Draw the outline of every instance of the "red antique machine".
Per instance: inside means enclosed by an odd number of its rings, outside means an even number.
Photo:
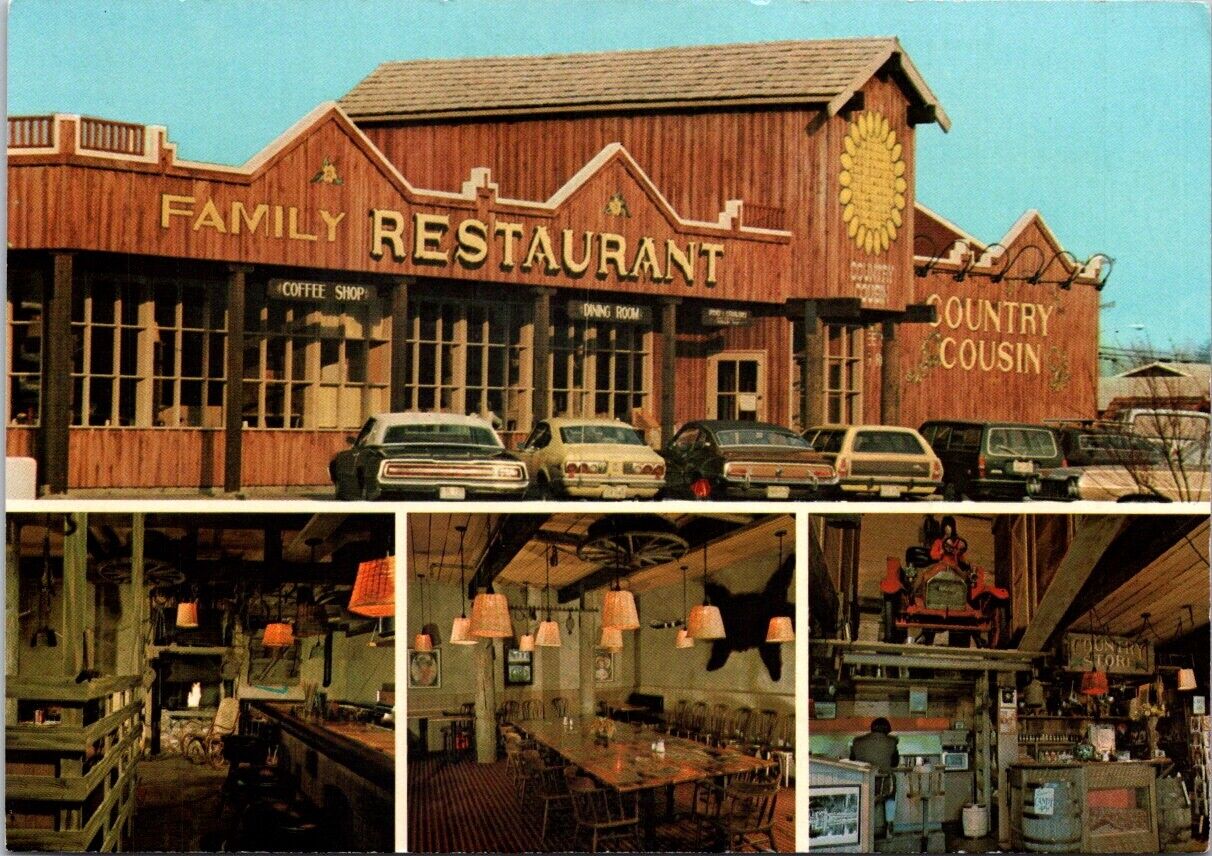
[[[904,564],[892,557],[888,557],[886,575],[879,585],[885,596],[885,637],[887,641],[902,641],[910,632],[926,643],[932,642],[936,631],[947,630],[951,646],[966,646],[969,638],[975,638],[979,646],[994,648],[1004,643],[1007,628],[1006,613],[1009,591],[996,585],[991,573],[966,561],[967,542],[958,533],[954,517],[943,517],[941,528],[928,519],[926,542],[930,547],[916,546],[907,549]]]

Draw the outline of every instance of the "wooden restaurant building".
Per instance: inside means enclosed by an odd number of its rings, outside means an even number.
[[[417,408],[492,415],[512,444],[548,415],[613,415],[642,427],[655,443],[691,417],[753,418],[800,427],[830,421],[917,424],[928,415],[1020,419],[1094,415],[1098,296],[1109,259],[1079,260],[1062,248],[1037,214],[1026,215],[1002,242],[987,245],[915,202],[916,126],[951,121],[897,39],[866,38],[693,47],[577,55],[384,63],[336,103],[322,104],[240,168],[182,160],[164,128],[62,114],[9,118],[8,455],[36,458],[41,491],[128,488],[218,489],[327,484],[327,461],[371,412]]]

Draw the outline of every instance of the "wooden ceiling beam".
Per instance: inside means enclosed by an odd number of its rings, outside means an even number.
[[[1057,569],[1018,645],[1021,650],[1042,650],[1046,647],[1098,563],[1124,527],[1126,518],[1122,516],[1100,516],[1083,516],[1078,519],[1075,536]]]
[[[501,516],[495,529],[488,539],[468,586],[468,597],[472,599],[479,590],[490,588],[496,578],[537,534],[550,516],[541,514],[509,514]]]

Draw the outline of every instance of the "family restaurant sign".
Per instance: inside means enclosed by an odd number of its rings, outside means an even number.
[[[1049,325],[1056,306],[1042,303],[955,296],[946,297],[934,292],[925,301],[937,307],[937,319],[931,326],[939,329],[937,352],[939,363],[944,369],[958,368],[965,371],[1041,374],[1043,342],[1049,335]],[[1011,341],[1006,336],[1017,337]]]

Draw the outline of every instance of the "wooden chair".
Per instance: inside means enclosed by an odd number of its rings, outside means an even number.
[[[672,735],[676,735],[682,726],[686,715],[687,707],[687,701],[683,699],[677,702],[672,711],[668,713],[661,723],[657,724],[657,730]]]
[[[770,746],[778,716],[778,712],[770,709],[763,709],[753,713],[750,722],[749,732],[743,746],[743,751],[758,757],[768,757]]]
[[[722,703],[718,703],[711,707],[708,713],[705,725],[700,735],[700,739],[705,743],[717,746],[721,745],[731,726],[731,714],[728,706]]]
[[[782,783],[784,787],[789,787],[795,761],[796,727],[795,713],[788,713],[781,716],[768,755],[777,762],[777,777]]]
[[[522,702],[521,707],[521,717],[523,721],[528,721],[541,720],[545,718],[545,707],[542,699],[527,699]]]
[[[746,845],[758,847],[754,839],[764,835],[772,852],[777,849],[773,833],[774,817],[779,786],[777,781],[756,781],[732,780],[725,787],[719,811],[712,824],[725,851],[735,851]]]
[[[696,701],[690,707],[681,736],[696,740],[705,728],[708,711],[707,703],[703,701]]]
[[[582,784],[571,788],[571,798],[576,829],[576,845],[588,839],[588,852],[597,853],[600,846],[608,846],[610,850],[619,849],[617,845],[629,845],[631,849],[642,850],[637,801],[633,793],[626,798],[616,790],[605,788],[589,788]]]
[[[504,750],[506,761],[506,773],[513,785],[520,798],[524,775],[522,756],[525,747],[522,735],[516,732],[510,731],[503,735]]]
[[[575,772],[575,768],[564,764],[547,765],[537,756],[527,753],[524,759],[529,768],[528,775],[534,783],[533,795],[542,804],[542,818],[540,824],[540,842],[545,849],[550,845],[547,840],[549,823],[562,816],[566,820],[571,818],[571,795],[568,782],[571,773]]]
[[[552,698],[551,706],[553,717],[558,717],[562,719],[567,716],[568,706],[567,700],[561,697]]]
[[[221,767],[226,763],[223,751],[223,737],[236,733],[239,717],[239,700],[233,696],[220,700],[214,718],[208,730],[202,734],[189,735],[183,742],[182,754],[191,761],[198,764],[208,764],[216,768]]]

